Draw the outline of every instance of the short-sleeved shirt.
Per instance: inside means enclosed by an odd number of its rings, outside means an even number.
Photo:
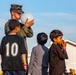
[[[26,54],[26,49],[24,43],[23,38],[17,35],[6,35],[8,36],[4,36],[1,43],[1,48],[0,52],[2,56],[2,65],[1,63],[2,67],[2,70],[23,70],[23,64],[21,56],[22,54]]]

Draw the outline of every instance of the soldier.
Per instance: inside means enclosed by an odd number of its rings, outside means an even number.
[[[21,36],[22,37],[23,37],[25,44],[26,49],[27,48],[26,37],[32,37],[33,35],[33,29],[32,31],[31,27],[34,23],[34,20],[33,20],[29,22],[28,23],[28,18],[25,23],[25,24],[20,23],[20,30],[17,34]],[[15,4],[11,4],[10,12],[11,16],[11,20],[12,19],[20,20],[21,18],[22,13],[24,13],[22,9],[22,5]],[[8,20],[5,25],[5,33],[7,36],[10,32],[9,25],[8,27],[9,20]],[[27,50],[27,57],[28,55],[28,48]]]

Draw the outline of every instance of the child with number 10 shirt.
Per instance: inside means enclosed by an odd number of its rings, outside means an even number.
[[[9,27],[11,31],[10,31],[9,35],[4,36],[1,42],[1,46],[0,53],[2,57],[2,68],[4,75],[25,75],[26,65],[26,50],[24,44],[23,38],[17,35],[15,35],[19,32],[20,28],[20,24],[17,20],[13,19],[9,21]]]

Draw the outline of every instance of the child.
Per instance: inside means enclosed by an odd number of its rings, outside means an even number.
[[[45,46],[44,46],[47,41],[48,37],[47,38],[47,34],[43,33],[39,33],[37,36],[37,41],[38,45],[33,48],[32,51],[30,61],[28,73],[30,75],[49,75],[47,74],[48,64],[48,48]]]
[[[49,62],[50,69],[49,70],[49,75],[63,75],[65,68],[65,59],[69,59],[68,58],[66,51],[66,44],[63,40],[62,38],[63,34],[60,30],[53,30],[50,34],[50,38],[53,43],[51,47],[50,46],[49,54],[49,58],[50,56],[49,60],[50,64]]]
[[[22,37],[21,37],[17,35],[15,35],[19,32],[20,28],[20,24],[17,20],[13,19],[9,21],[9,27],[11,31],[10,31],[9,35],[3,37],[1,44],[1,51],[0,52],[2,56],[2,69],[4,73],[4,75],[25,75],[24,69],[25,71],[26,69],[26,50],[24,45],[24,41],[23,41]]]

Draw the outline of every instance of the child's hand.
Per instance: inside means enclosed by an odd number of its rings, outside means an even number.
[[[22,65],[24,66],[24,69],[26,72],[27,68],[27,64]]]
[[[63,49],[66,50],[66,43],[63,39],[61,44]]]
[[[66,43],[63,39],[61,45],[63,46],[61,47],[66,47]]]

